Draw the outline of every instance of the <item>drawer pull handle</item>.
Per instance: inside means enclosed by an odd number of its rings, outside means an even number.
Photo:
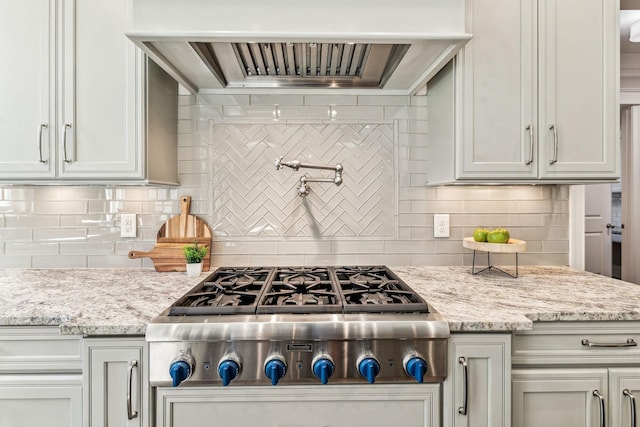
[[[594,390],[593,392],[593,396],[597,397],[599,400],[600,412],[599,410],[600,418],[600,427],[605,427],[605,401],[604,397],[600,394],[599,390]]]
[[[638,345],[631,337],[624,343],[600,343],[592,342],[587,339],[583,339],[581,343],[583,346],[594,347],[607,347],[611,348],[630,347],[635,347]]]
[[[630,404],[630,408],[631,412],[630,413],[631,427],[636,427],[636,412],[635,397],[628,388],[623,390],[623,395],[629,397]]]
[[[462,365],[463,369],[463,401],[462,405],[458,407],[458,413],[462,415],[467,415],[468,409],[468,366],[467,361],[465,357],[461,356],[458,360],[458,363]]]
[[[138,412],[132,409],[132,385],[133,369],[138,366],[138,360],[132,360],[128,366],[127,375],[127,411],[128,419],[131,420],[138,416]]]

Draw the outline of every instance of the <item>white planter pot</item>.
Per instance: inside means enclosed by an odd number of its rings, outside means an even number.
[[[186,268],[187,276],[190,277],[196,277],[200,275],[202,271],[203,263],[201,262],[199,263],[188,263],[186,264]]]

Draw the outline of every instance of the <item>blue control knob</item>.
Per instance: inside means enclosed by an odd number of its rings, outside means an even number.
[[[286,371],[286,364],[282,360],[278,359],[270,359],[265,365],[265,373],[267,377],[271,380],[272,385],[277,385],[280,379],[285,375]]]
[[[408,375],[413,378],[419,383],[423,383],[424,376],[427,371],[427,365],[426,361],[422,358],[418,356],[413,356],[408,359],[405,363],[405,369]]]
[[[360,375],[366,378],[369,383],[373,384],[375,381],[375,377],[379,374],[380,370],[380,364],[375,358],[371,357],[367,357],[358,362],[358,371]]]
[[[192,369],[192,365],[188,361],[184,360],[177,360],[171,364],[169,371],[170,375],[172,379],[172,386],[176,387],[191,376]]]
[[[234,380],[238,375],[240,370],[240,366],[236,361],[229,359],[220,362],[218,366],[218,374],[222,381],[222,386],[228,386],[232,380]]]
[[[333,361],[327,358],[319,358],[314,362],[312,366],[313,374],[321,380],[321,384],[327,384],[330,377],[333,375],[335,368]]]

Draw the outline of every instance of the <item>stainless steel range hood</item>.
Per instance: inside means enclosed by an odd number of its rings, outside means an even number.
[[[130,0],[130,20],[127,35],[164,69],[192,93],[285,92],[324,93],[413,94],[444,66],[472,36],[464,32],[464,0],[326,0],[319,2],[284,0],[215,0]]]

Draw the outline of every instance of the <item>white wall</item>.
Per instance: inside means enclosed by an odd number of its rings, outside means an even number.
[[[477,226],[507,226],[515,237],[528,241],[527,251],[519,260],[525,264],[568,264],[568,186],[525,186],[425,187],[428,135],[425,96],[358,96],[182,95],[180,99],[179,156],[180,188],[142,187],[0,187],[0,267],[153,267],[150,260],[128,260],[129,249],[150,250],[154,245],[157,229],[170,216],[179,213],[178,197],[183,194],[192,196],[191,212],[204,218],[214,231],[213,265],[320,264],[455,265],[470,264],[470,252],[462,248],[461,240]],[[305,202],[293,191],[300,173],[274,170],[272,154],[285,148],[283,155],[310,156],[314,163],[345,163],[345,182],[340,188],[329,184],[311,184],[312,193]],[[274,233],[235,231],[220,207],[232,204],[242,207],[258,226],[274,225]],[[119,238],[119,213],[138,213],[139,236],[132,240]],[[250,168],[262,176],[251,186],[245,177],[242,191],[225,191],[239,167]],[[451,238],[433,239],[433,213],[451,214]],[[299,131],[306,127],[311,135],[292,145],[263,135],[275,129],[282,133]],[[391,140],[370,141],[365,137],[348,138],[349,132],[377,125]],[[318,130],[340,130],[342,151],[327,142]],[[269,148],[252,162],[245,163],[241,159],[256,153],[251,148],[253,142]],[[270,203],[252,203],[238,199],[247,195],[266,197]],[[240,144],[229,134],[242,129],[260,136],[242,136]],[[380,187],[368,194],[362,189],[377,181]],[[239,149],[231,162],[222,150]],[[379,221],[378,227],[367,227],[366,221]],[[336,222],[348,224],[349,230],[336,227]],[[496,262],[510,264],[514,259],[502,258]],[[279,221],[268,221],[269,215],[278,214]],[[367,156],[372,159],[372,165],[362,160]],[[316,176],[318,171],[306,170],[309,175]]]

